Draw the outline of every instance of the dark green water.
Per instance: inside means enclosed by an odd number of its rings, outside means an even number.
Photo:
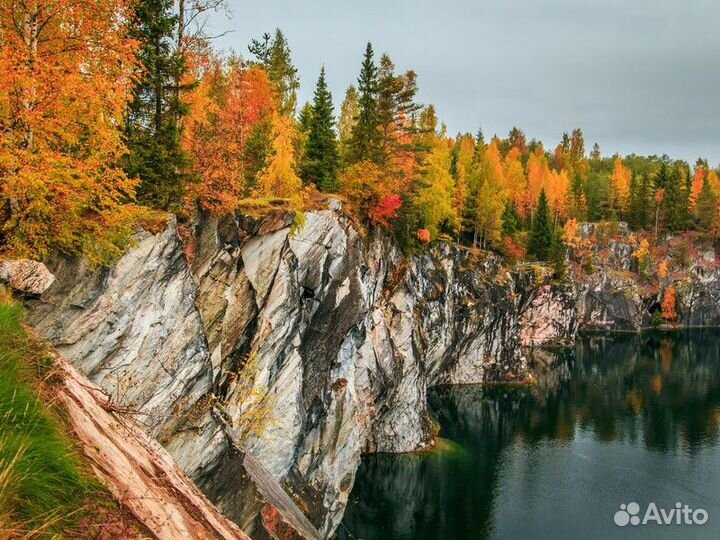
[[[339,533],[340,539],[391,540],[573,539],[583,540],[626,539],[720,539],[720,455],[718,430],[720,423],[720,331],[708,329],[634,335],[596,336],[581,338],[574,350],[553,355],[552,365],[540,369],[540,384],[531,388],[488,388],[464,387],[433,389],[429,398],[431,410],[441,427],[442,449],[426,454],[365,456]],[[668,512],[678,502],[706,510],[710,518],[704,525],[648,524],[617,526],[612,519],[622,503],[639,502],[641,519],[651,501]]]

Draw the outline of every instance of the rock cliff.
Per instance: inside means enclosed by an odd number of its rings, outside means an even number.
[[[58,258],[47,263],[55,279],[43,294],[28,298],[31,325],[118,404],[135,410],[148,432],[162,444],[220,510],[254,538],[328,538],[339,524],[362,452],[408,452],[433,444],[433,427],[425,404],[428,386],[526,380],[529,372],[522,346],[572,342],[579,327],[636,329],[645,324],[658,297],[644,297],[638,286],[604,265],[597,273],[556,284],[547,268],[530,265],[507,269],[498,258],[443,244],[412,258],[403,257],[389,239],[380,233],[362,237],[334,201],[329,209],[307,213],[304,227],[294,232],[290,218],[279,214],[265,219],[201,219],[182,239],[173,217],[159,234],[139,233],[136,245],[114,267],[92,270],[81,262]],[[698,267],[687,272],[686,288],[678,286],[678,309],[682,322],[705,325],[720,320],[718,271]],[[621,260],[626,249],[621,238],[615,248]]]

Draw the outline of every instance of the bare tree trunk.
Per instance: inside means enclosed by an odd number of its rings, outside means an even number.
[[[178,0],[178,20],[177,43],[177,48],[180,52],[182,49],[185,27],[185,4],[186,0]]]
[[[39,30],[39,8],[35,6],[32,11],[28,10],[24,15],[23,20],[23,36],[28,52],[27,62],[30,75],[30,86],[27,90],[23,98],[23,107],[27,116],[30,116],[36,104],[37,98],[37,89],[34,77],[38,54]],[[26,123],[25,128],[25,145],[28,150],[32,147],[34,136],[33,128],[30,123]]]

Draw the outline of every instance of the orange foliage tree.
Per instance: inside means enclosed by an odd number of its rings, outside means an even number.
[[[302,203],[302,182],[295,170],[294,130],[292,120],[277,112],[272,115],[272,154],[268,158],[267,163],[260,175],[255,195],[262,197],[274,197],[286,199],[290,201],[292,208],[299,210]]]
[[[431,239],[431,234],[429,230],[425,228],[417,230],[417,237],[420,243],[422,244],[426,244],[430,243]]]
[[[381,167],[371,162],[364,161],[351,165],[342,172],[339,179],[341,191],[347,200],[352,212],[373,224],[389,225],[391,220],[395,218],[402,203],[394,188],[392,178],[388,179]]]
[[[673,321],[677,319],[676,304],[676,289],[674,285],[671,285],[666,288],[663,298],[662,305],[662,318],[668,321]]]
[[[0,250],[15,255],[42,257],[54,248],[70,253],[84,253],[94,262],[107,261],[118,255],[129,239],[131,212],[126,203],[134,198],[135,181],[128,179],[118,166],[118,160],[125,150],[119,130],[130,95],[135,43],[127,37],[125,22],[129,17],[130,2],[126,0],[9,0],[0,2],[0,191]]]
[[[527,186],[527,182],[521,159],[521,151],[516,147],[512,147],[505,157],[503,165],[504,173],[503,177],[504,181],[504,187],[509,199],[513,201],[518,208],[523,208],[523,198],[525,194]]]
[[[699,195],[702,190],[702,187],[708,172],[704,166],[700,166],[696,168],[691,186],[689,197],[689,208],[692,212],[695,209]]]
[[[183,144],[192,159],[198,183],[189,190],[190,200],[198,200],[203,209],[219,214],[229,214],[235,210],[239,202],[253,186],[254,179],[247,178],[247,162],[249,158],[246,154],[247,141],[252,131],[264,122],[270,122],[276,106],[267,72],[259,67],[242,68],[238,63],[233,63],[226,69],[214,59],[206,69],[197,86],[188,97],[189,113],[186,120]],[[261,169],[264,164],[260,163],[253,168]]]
[[[551,173],[542,147],[538,147],[535,151],[530,154],[526,167],[527,177],[527,188],[524,193],[522,203],[519,208],[524,216],[531,214],[537,203],[541,189],[548,184],[548,179]]]
[[[625,212],[627,211],[629,205],[630,193],[630,187],[632,174],[629,168],[625,166],[619,157],[615,159],[613,172],[611,178],[611,184],[612,188],[611,203],[612,208]]]

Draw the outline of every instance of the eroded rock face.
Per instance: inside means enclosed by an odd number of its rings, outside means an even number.
[[[211,389],[213,381],[206,339],[201,318],[195,306],[196,289],[182,253],[182,248],[173,217],[163,232],[157,235],[142,233],[136,244],[114,267],[91,270],[81,262],[58,259],[49,263],[56,280],[39,299],[29,302],[29,322],[67,358],[117,403],[140,412],[138,418],[152,436],[161,437],[174,423],[176,418],[184,416]]]
[[[34,295],[39,295],[46,291],[56,279],[43,263],[25,259],[19,259],[17,260],[0,260],[0,283],[5,283],[13,290],[21,294]]]
[[[292,217],[279,214],[261,221],[203,219],[194,227],[191,262],[186,259],[174,220],[159,234],[142,233],[135,246],[113,268],[90,270],[77,261],[57,260],[48,263],[57,280],[40,298],[29,302],[30,322],[87,376],[106,391],[117,404],[136,410],[138,418],[218,507],[256,540],[278,534],[309,538],[329,537],[340,522],[362,453],[415,451],[433,442],[426,401],[428,386],[526,379],[528,369],[521,347],[572,341],[579,325],[611,321],[611,328],[639,326],[648,317],[647,298],[603,270],[589,279],[558,286],[543,267],[505,268],[498,258],[443,244],[420,256],[407,260],[382,233],[362,239],[334,202],[331,209],[307,213],[304,228],[291,233]],[[716,277],[698,273],[687,293],[678,289],[679,311],[685,320],[714,320],[702,311],[720,296]]]

